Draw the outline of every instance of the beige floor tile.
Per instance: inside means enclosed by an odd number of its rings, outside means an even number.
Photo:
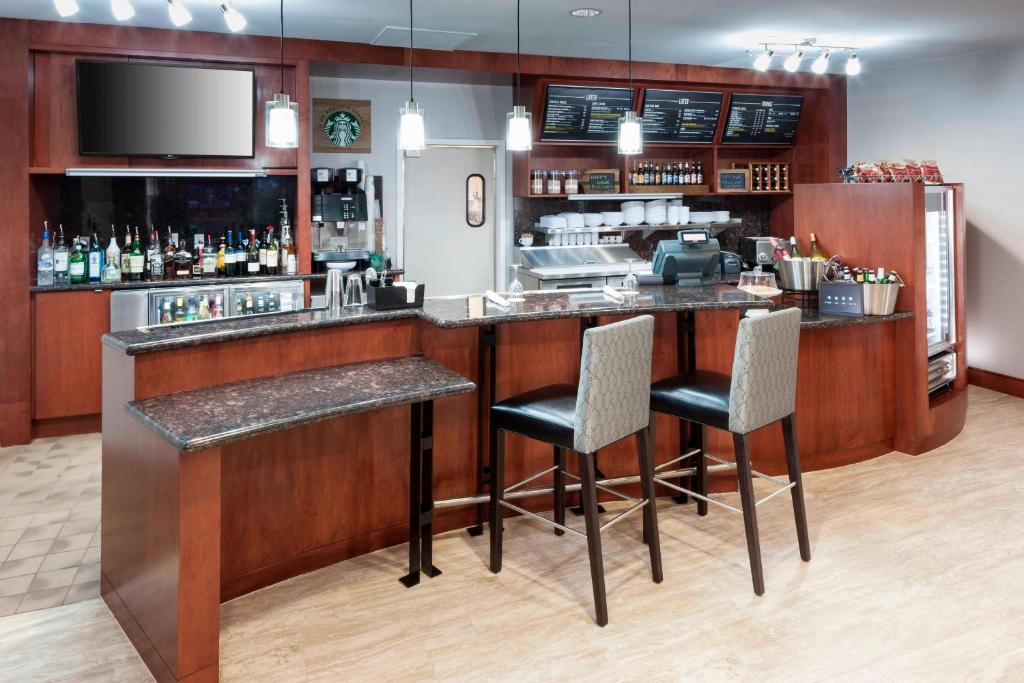
[[[19,594],[14,596],[4,597],[0,597],[0,617],[5,617],[14,614],[23,596]]]
[[[75,536],[87,533],[94,533],[97,529],[99,525],[99,518],[84,518],[65,522],[59,533],[59,538]]]
[[[47,554],[53,544],[53,539],[48,539],[39,541],[23,542],[19,542],[11,551],[8,557],[8,561],[41,556]]]
[[[39,569],[44,559],[44,555],[31,558],[27,558],[19,560],[8,560],[0,566],[0,579],[4,579],[31,574],[33,574]]]
[[[94,581],[98,581],[100,578],[100,564],[91,564],[79,567],[72,583],[77,585]]]
[[[22,613],[37,610],[45,609],[62,605],[64,598],[68,592],[67,586],[26,593],[23,598],[16,611],[18,613]]]
[[[61,522],[41,526],[31,526],[24,530],[23,534],[19,540],[19,544],[29,542],[56,538],[62,527],[62,523]]]
[[[0,543],[4,546],[12,546],[17,543],[23,533],[23,529],[18,530],[0,531]]]
[[[0,546],[0,566],[5,561],[9,552],[14,546],[12,545],[6,545],[4,546]]]
[[[4,579],[0,579],[0,597],[7,597],[25,593],[34,576],[30,574]]]
[[[99,546],[93,546],[87,548],[81,560],[81,564],[89,564],[96,563],[101,561],[101,551]]]
[[[84,583],[71,586],[63,604],[69,604],[94,599],[100,597],[100,581],[94,581],[92,582]]]
[[[83,506],[72,509],[68,518],[68,521],[73,521],[85,519],[90,519],[99,520],[101,513],[101,505],[90,505],[88,506]]]
[[[0,532],[22,531],[30,526],[34,515],[30,514],[15,516],[8,516],[0,519]]]
[[[69,507],[68,509],[57,510],[50,512],[41,513],[34,515],[31,526],[38,526],[52,524],[57,524],[65,522],[68,518],[72,511]]]
[[[32,582],[29,587],[29,592],[37,591],[70,586],[75,578],[79,570],[78,566],[69,568],[59,569],[45,572],[41,571],[35,574]]]
[[[42,563],[39,568],[38,572],[43,572],[68,568],[71,567],[78,567],[83,561],[85,549],[70,550],[72,551],[52,553],[45,556]]]
[[[51,553],[63,552],[73,550],[77,550],[86,548],[93,538],[93,534],[86,533],[74,536],[60,537],[54,540],[49,552]]]

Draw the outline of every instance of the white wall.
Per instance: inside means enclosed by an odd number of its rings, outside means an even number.
[[[383,214],[389,251],[394,259],[397,251],[397,175],[398,171],[397,140],[399,110],[409,96],[409,82],[344,78],[312,77],[311,97],[370,100],[372,104],[372,149],[371,154],[313,153],[311,159],[312,167],[340,167],[352,165],[361,160],[365,162],[368,174],[383,176]],[[508,86],[438,83],[416,83],[415,92],[416,100],[425,111],[426,136],[428,140],[500,140],[504,138],[505,117],[512,105],[512,88]]]
[[[1024,45],[870,73],[849,81],[849,160],[891,158],[936,159],[946,180],[965,183],[967,230],[966,277],[968,365],[1024,379],[1024,221],[1024,219]]]

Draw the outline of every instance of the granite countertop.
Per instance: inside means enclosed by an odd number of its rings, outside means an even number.
[[[71,291],[148,289],[152,288],[222,286],[239,285],[267,282],[285,282],[299,280],[309,280],[324,279],[326,274],[298,274],[296,275],[270,275],[247,277],[230,277],[195,279],[189,278],[165,280],[151,280],[131,281],[115,283],[91,283],[43,286],[35,285],[30,287],[29,292],[34,293]]]
[[[348,415],[468,393],[475,391],[475,384],[437,362],[421,356],[415,356],[315,369],[301,372],[237,382],[130,402],[124,407],[128,413],[182,451],[198,451],[285,429]]]
[[[801,329],[816,329],[875,324],[913,318],[915,314],[911,311],[897,311],[892,314],[883,316],[875,315],[856,317],[821,314],[816,311],[810,311],[804,310],[801,322]]]

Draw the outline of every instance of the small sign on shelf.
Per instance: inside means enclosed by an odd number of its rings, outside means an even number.
[[[615,193],[619,191],[619,169],[588,169],[583,172],[580,183],[583,193]]]
[[[718,193],[745,193],[750,192],[750,170],[746,169],[718,169],[716,173],[716,185]]]

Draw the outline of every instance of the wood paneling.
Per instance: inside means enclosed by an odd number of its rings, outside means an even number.
[[[34,376],[33,418],[38,420],[95,414],[101,411],[101,337],[110,330],[110,290],[92,291],[38,292],[32,295],[34,328],[33,358]]]
[[[973,367],[969,367],[968,372],[968,380],[970,384],[1018,397],[1024,398],[1024,379],[1014,377]]]

